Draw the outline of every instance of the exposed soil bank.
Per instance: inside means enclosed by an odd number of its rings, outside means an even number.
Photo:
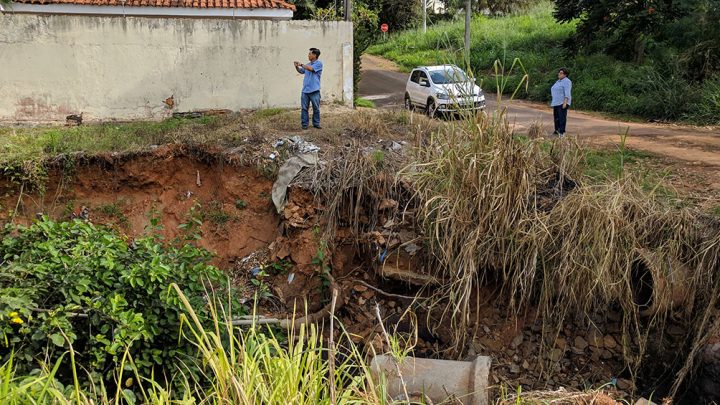
[[[424,298],[433,294],[432,288],[424,290],[389,275],[422,265],[421,255],[399,254],[384,261],[384,268],[378,264],[371,244],[384,236],[378,232],[366,235],[369,239],[359,241],[344,218],[337,224],[332,241],[323,241],[320,234],[325,225],[321,215],[326,208],[308,190],[290,188],[288,206],[278,215],[269,197],[273,182],[271,171],[245,165],[231,155],[179,147],[161,147],[147,153],[132,155],[109,155],[63,159],[49,165],[43,193],[20,186],[7,177],[0,184],[3,221],[29,222],[39,213],[58,219],[84,216],[83,206],[91,222],[114,225],[130,238],[152,231],[153,224],[163,226],[158,231],[168,240],[202,234],[197,243],[216,254],[215,264],[227,271],[238,287],[244,288],[250,300],[259,289],[257,279],[261,279],[266,297],[259,302],[265,314],[283,314],[318,310],[330,299],[323,271],[329,269],[343,293],[340,317],[355,341],[385,352],[375,315],[376,306],[389,329],[410,337],[416,327],[418,332],[414,353],[418,356],[457,358],[480,354],[493,356],[490,385],[524,386],[522,390],[596,387],[611,383],[610,389],[639,396],[667,390],[676,364],[663,364],[663,353],[647,352],[649,359],[634,387],[629,371],[623,367],[622,316],[610,307],[606,318],[596,320],[593,328],[569,326],[557,332],[554,341],[543,341],[542,324],[533,310],[519,316],[510,315],[507,303],[490,287],[476,291],[465,348],[450,347],[449,327],[443,325],[438,312],[411,298],[417,294]],[[717,361],[708,361],[694,392],[704,399],[717,395]],[[384,212],[352,212],[383,227],[391,223],[402,224],[403,218]],[[685,332],[669,323],[662,338],[664,347],[678,348],[684,344]],[[400,231],[389,236],[387,244],[406,243],[413,238]],[[720,346],[710,344],[708,359],[717,358]],[[265,272],[259,277],[255,274],[259,268]]]

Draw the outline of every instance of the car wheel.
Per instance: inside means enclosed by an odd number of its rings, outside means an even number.
[[[405,109],[410,110],[410,111],[414,110],[414,106],[408,94],[405,94],[404,103]]]
[[[435,102],[431,100],[429,100],[427,105],[426,108],[426,113],[429,118],[435,118],[435,117],[437,113],[437,108]]]

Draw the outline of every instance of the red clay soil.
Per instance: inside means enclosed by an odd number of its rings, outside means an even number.
[[[227,268],[235,258],[244,256],[266,246],[274,240],[280,223],[270,200],[272,181],[260,175],[256,169],[215,163],[207,164],[179,149],[163,147],[152,153],[125,159],[109,156],[79,164],[68,174],[60,167],[50,169],[44,195],[36,193],[21,196],[16,221],[25,222],[42,212],[53,219],[65,219],[87,206],[92,223],[114,224],[130,238],[145,234],[152,212],[156,212],[162,226],[161,234],[169,240],[182,235],[179,225],[188,222],[192,206],[199,203],[198,214],[204,216],[200,245],[217,255],[214,264]],[[3,197],[0,202],[6,208],[0,221],[8,221],[8,210],[18,205],[18,186],[5,181],[0,187]]]

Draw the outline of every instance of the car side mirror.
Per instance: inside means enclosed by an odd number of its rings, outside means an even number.
[[[430,87],[430,85],[428,79],[422,78],[421,78],[419,82],[420,85],[424,87]]]

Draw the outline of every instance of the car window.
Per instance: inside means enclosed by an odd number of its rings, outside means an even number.
[[[469,80],[463,71],[459,69],[450,67],[443,70],[436,70],[431,72],[431,76],[433,83],[438,84],[461,83],[466,82]]]
[[[419,77],[418,84],[420,81],[420,79],[426,79],[427,81],[428,77],[427,74],[423,71],[419,71]]]
[[[412,82],[417,83],[419,82],[419,75],[420,71],[416,70],[412,72],[411,76],[411,80]]]

